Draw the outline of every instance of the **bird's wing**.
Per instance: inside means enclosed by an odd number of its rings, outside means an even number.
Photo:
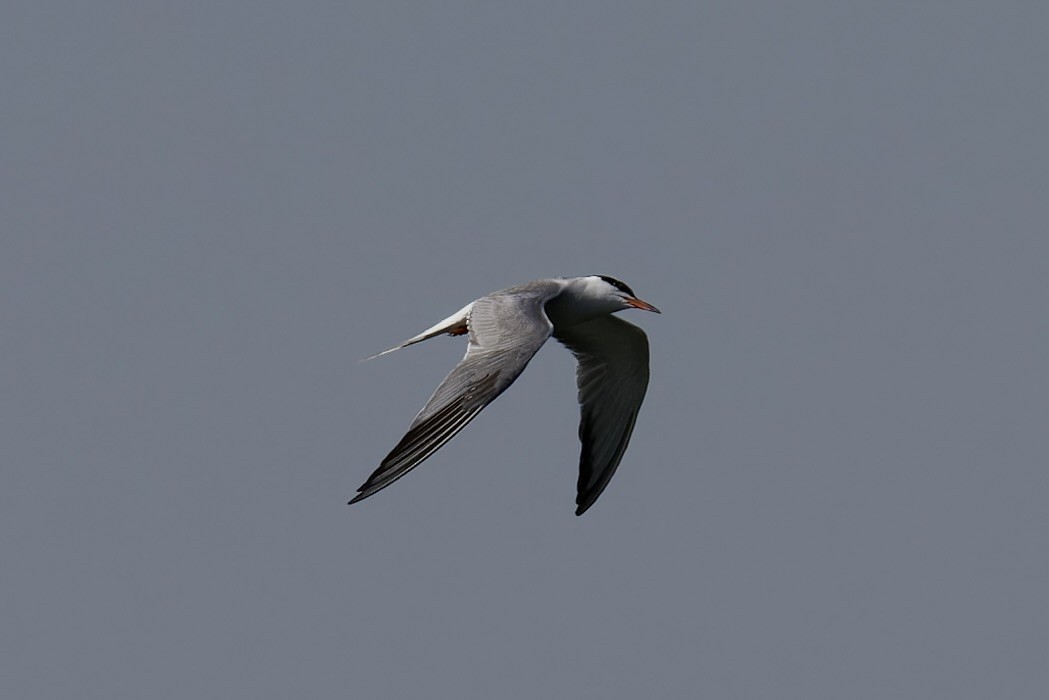
[[[557,330],[554,336],[574,354],[578,362],[577,379],[581,418],[579,436],[581,442],[576,515],[581,515],[593,504],[605,488],[620,463],[629,442],[649,381],[649,348],[646,334],[637,326],[610,315],[599,317],[584,323]]]
[[[551,286],[514,294],[498,293],[474,301],[468,317],[469,343],[466,355],[441,383],[411,424],[407,433],[360,488],[350,504],[362,500],[391,484],[426,459],[453,437],[516,379],[552,332],[552,325],[544,310],[544,303],[559,290]]]

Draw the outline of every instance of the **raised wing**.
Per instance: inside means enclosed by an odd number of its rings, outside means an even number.
[[[577,375],[578,395],[581,411],[579,434],[581,449],[577,490],[577,516],[583,514],[596,500],[605,488],[622,459],[629,442],[649,382],[649,348],[646,334],[637,326],[610,315],[556,331],[555,337],[574,354],[578,362]]]
[[[388,486],[426,459],[464,428],[481,410],[512,384],[552,332],[552,325],[542,307],[554,290],[538,290],[533,294],[494,294],[474,302],[468,316],[469,344],[465,357],[440,384],[412,423],[407,433],[360,488],[350,504],[357,502]]]

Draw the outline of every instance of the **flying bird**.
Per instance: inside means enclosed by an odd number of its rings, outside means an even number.
[[[397,346],[372,357],[377,357],[440,335],[469,335],[466,355],[435,390],[400,441],[365,482],[349,504],[363,500],[386,487],[423,462],[459,432],[518,377],[550,335],[569,349],[577,359],[577,381],[581,418],[579,436],[581,443],[577,489],[577,517],[591,507],[611,479],[627,448],[649,381],[649,351],[647,335],[639,328],[610,314],[631,308],[661,313],[656,307],[639,299],[628,285],[610,276],[543,279],[501,290],[475,300],[451,316]]]

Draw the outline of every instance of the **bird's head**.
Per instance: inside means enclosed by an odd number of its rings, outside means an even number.
[[[630,287],[623,282],[613,277],[602,275],[595,275],[584,278],[586,282],[586,295],[597,301],[605,301],[611,306],[610,311],[618,311],[633,308],[649,311],[656,313],[661,313],[658,308],[638,298]]]

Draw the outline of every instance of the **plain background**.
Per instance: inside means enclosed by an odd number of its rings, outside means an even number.
[[[1049,698],[1049,275],[1049,54],[1045,3],[451,2],[107,2],[7,2],[0,25],[2,409],[0,695],[6,698],[1022,698]],[[573,517],[577,414],[571,355],[551,343],[507,393],[423,467],[364,504],[345,505],[463,350],[462,339],[440,339],[361,365],[358,360],[410,336],[485,293],[535,278],[600,273],[622,278],[664,314],[622,313],[650,334],[653,382],[625,461],[603,497],[583,518]]]

